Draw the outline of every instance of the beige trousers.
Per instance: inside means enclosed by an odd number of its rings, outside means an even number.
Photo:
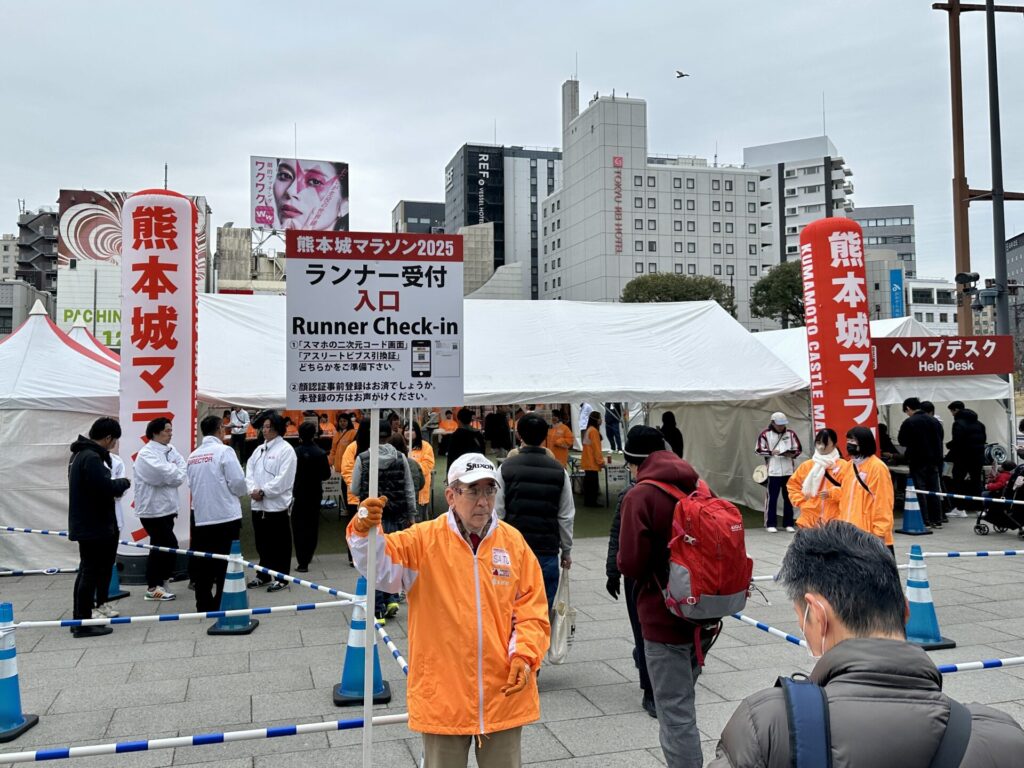
[[[481,736],[422,734],[425,758],[424,768],[465,768],[468,763],[469,748],[471,743],[475,746],[475,754],[479,768],[521,768],[521,726],[510,729]]]

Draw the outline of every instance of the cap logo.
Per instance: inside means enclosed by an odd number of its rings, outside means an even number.
[[[476,469],[486,469],[493,470],[493,466],[489,464],[476,463],[472,462],[467,462],[466,466],[466,470],[468,471]]]

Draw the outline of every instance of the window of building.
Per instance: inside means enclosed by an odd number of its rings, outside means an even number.
[[[733,233],[734,231],[734,224],[731,222],[726,222],[725,225],[725,232],[728,233]]]
[[[785,196],[788,197],[796,196],[797,193],[795,188],[786,188],[785,191]]]
[[[794,245],[788,245],[785,252],[789,255],[797,254],[798,250],[798,246]]]
[[[647,229],[653,231],[657,229],[657,221],[654,219],[647,219]]]
[[[734,245],[731,243],[727,243],[725,246],[725,250],[726,254],[734,254]]]
[[[756,277],[758,273],[757,265],[749,265],[748,270],[749,276]]]
[[[686,188],[690,190],[695,189],[695,179],[689,176],[686,180]]]
[[[801,187],[800,191],[807,194],[814,194],[818,193],[822,191],[822,185],[813,185],[809,186]]]
[[[656,199],[652,197],[648,197],[650,198],[647,198],[647,207],[650,209],[655,209],[656,207]]]
[[[715,233],[720,233],[721,231],[721,222],[716,221],[712,223],[712,232]]]
[[[673,231],[680,232],[682,231],[682,222],[677,220],[673,222]]]
[[[725,271],[726,275],[734,275],[735,269],[734,265],[726,265],[725,267]]]
[[[556,244],[557,248],[561,248],[561,244],[560,237],[556,242]]]
[[[911,288],[911,304],[935,304],[933,290],[924,288]]]
[[[728,179],[724,181],[724,187],[725,191],[733,191],[733,181]]]
[[[948,321],[948,313],[939,313],[939,321],[942,323],[947,323]]]
[[[722,245],[719,243],[714,243],[712,247],[713,249],[713,253],[716,254],[721,254],[722,252]]]
[[[560,256],[557,260],[557,267],[561,268],[561,259]]]
[[[697,274],[696,265],[691,263],[687,265],[687,272],[689,275],[693,275]]]
[[[635,240],[634,243],[634,252],[642,252],[644,244],[642,240]]]
[[[786,169],[784,175],[785,178],[792,178],[796,177],[797,173],[796,169]]]
[[[537,184],[537,178],[535,177],[531,177],[530,180],[531,186],[536,186]]]
[[[926,312],[925,315],[925,322],[929,323],[933,323],[934,321],[934,313],[932,312]]]
[[[648,176],[647,179],[647,186],[650,187],[655,187],[656,185],[656,177],[654,176]]]
[[[757,255],[757,248],[756,244],[749,244],[748,247],[748,254],[751,255]]]
[[[748,202],[747,205],[747,212],[752,214],[757,212],[756,211],[756,204],[752,202]]]
[[[683,272],[683,265],[679,263],[675,263],[677,264],[674,264],[674,272],[677,274],[682,274]]]
[[[638,230],[642,230],[643,228],[643,219],[634,219],[634,229]]]
[[[547,291],[548,289],[548,283],[546,280],[544,283],[544,289],[542,290]]]
[[[941,305],[948,305],[955,306],[956,303],[954,290],[936,289],[936,298],[935,303]]]
[[[638,209],[642,208],[643,206],[643,198],[641,197],[635,197],[634,200],[634,207]]]
[[[673,247],[674,252],[679,253],[683,251],[682,243],[680,242],[674,242]]]
[[[673,180],[673,188],[676,189],[681,189],[682,185],[682,181],[679,177],[674,177]]]
[[[648,252],[657,252],[657,241],[651,240],[648,243]]]
[[[531,158],[530,161],[530,167],[536,167],[537,165],[537,161],[535,158]]]
[[[640,175],[635,175],[634,178],[634,186],[638,187],[642,187],[643,183],[643,177]]]
[[[544,244],[544,248],[543,253],[546,255],[548,251],[548,246]]]
[[[554,160],[552,159],[548,159],[547,162],[547,167],[549,168],[553,168],[554,166]]]
[[[544,273],[547,273],[548,269],[548,263],[545,261],[543,268]]]
[[[820,173],[822,170],[823,166],[817,165],[818,166],[806,167],[801,169],[801,173],[804,175],[814,175]]]
[[[752,181],[747,181],[747,189],[748,193],[752,193],[756,192],[756,182]]]
[[[694,221],[686,221],[686,231],[691,232],[696,232],[696,225]]]
[[[916,312],[914,314],[914,319],[918,321],[918,322],[922,322],[923,318],[922,313]]]
[[[713,200],[715,201],[712,201],[712,211],[715,212],[719,212],[721,209],[721,202],[717,200]]]
[[[686,201],[686,209],[689,211],[695,211],[695,201],[691,199]]]
[[[556,206],[557,210],[560,210],[561,206],[561,201],[559,200],[556,201]]]
[[[795,207],[788,207],[784,210],[787,216],[792,215],[796,215],[797,213],[797,208]]]
[[[696,253],[696,243],[692,242],[688,242],[687,245],[687,252],[690,253]]]
[[[531,203],[537,203],[537,198],[536,194],[532,194],[530,200]]]
[[[657,264],[649,261],[648,266],[648,272],[651,273],[656,273],[657,271]]]
[[[679,199],[674,199],[673,202],[673,209],[676,210],[681,210],[682,208],[682,201]]]
[[[725,211],[728,212],[733,212],[733,202],[729,201],[724,202],[725,207]]]
[[[644,270],[643,267],[643,263],[641,262],[636,262],[635,265],[635,273],[640,274],[642,274]]]
[[[753,235],[757,234],[757,225],[753,223],[749,223],[751,224],[748,224],[748,234],[752,234]]]
[[[543,234],[546,238],[547,234],[547,226],[544,226],[543,229]]]
[[[716,179],[712,179],[711,187],[713,191],[717,191],[720,190],[720,186],[721,186],[720,180]]]
[[[722,266],[719,264],[714,264],[713,267],[713,274],[716,276],[721,276],[722,274]]]

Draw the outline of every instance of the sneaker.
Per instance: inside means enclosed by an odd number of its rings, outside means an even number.
[[[93,612],[93,618],[114,618],[120,616],[119,612],[107,603],[103,603],[96,608]],[[95,616],[96,612],[100,614],[100,617]]]
[[[796,530],[794,526],[786,526],[785,531],[791,533],[795,533]]]
[[[114,630],[109,626],[85,626],[83,627],[72,627],[72,633],[73,637],[77,638],[102,636],[111,634]]]
[[[295,570],[300,573],[308,573],[309,569],[308,570],[308,566],[302,565],[298,565]]]
[[[951,509],[948,513],[947,517],[954,518],[967,518],[968,514],[966,511],[958,509]]]
[[[260,588],[265,586],[270,582],[262,581],[258,578],[254,578],[246,584],[247,588],[252,589]]]
[[[382,626],[386,625],[386,617],[384,613],[376,610],[375,615],[375,623]]]
[[[384,614],[385,618],[392,618],[397,616],[400,607],[398,602],[393,602],[388,603]]]
[[[653,696],[650,692],[645,692],[643,696],[642,705],[643,708],[651,718],[657,718],[656,708]]]
[[[143,598],[148,601],[168,601],[173,600],[177,597],[161,585],[150,590],[147,590]]]
[[[283,582],[277,581],[273,581],[267,588],[267,592],[272,593],[288,588],[289,586],[288,584]]]
[[[778,531],[777,527],[772,526],[768,526],[767,528],[766,526],[766,531],[770,533],[777,533]]]

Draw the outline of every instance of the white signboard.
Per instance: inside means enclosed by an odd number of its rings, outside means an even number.
[[[463,401],[463,261],[461,236],[396,233],[328,233],[312,231],[287,231],[286,254],[288,259],[287,320],[288,408],[296,409],[401,408],[440,406]]]

